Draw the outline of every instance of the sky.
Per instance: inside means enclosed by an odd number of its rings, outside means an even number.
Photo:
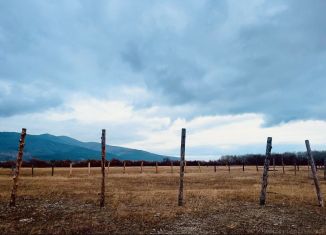
[[[173,156],[179,156],[181,128],[187,128],[186,155],[191,159],[211,159],[226,154],[265,153],[266,137],[273,136],[273,152],[296,151],[305,151],[304,139],[310,139],[312,149],[326,149],[326,0],[250,0],[246,1],[232,0],[182,0],[178,1],[162,0],[97,0],[32,0],[24,1],[0,1],[0,131],[19,131],[25,126],[30,134],[50,133],[56,135],[65,135],[84,141],[100,141],[101,129],[107,129],[107,140],[108,144],[135,148]]]

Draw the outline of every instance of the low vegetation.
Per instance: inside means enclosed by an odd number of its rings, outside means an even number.
[[[177,207],[178,185],[179,181],[178,166],[174,166],[174,173],[171,173],[171,168],[167,166],[160,166],[158,174],[153,166],[144,166],[144,172],[140,175],[140,167],[127,167],[124,175],[122,167],[110,167],[106,180],[106,200],[104,209],[99,207],[100,178],[100,168],[92,168],[90,177],[87,168],[73,168],[72,177],[69,176],[69,168],[54,168],[54,176],[51,176],[51,168],[34,168],[34,177],[31,176],[31,168],[22,168],[18,191],[17,206],[13,208],[8,206],[12,184],[11,169],[7,168],[0,168],[0,231],[5,234],[46,234],[50,233],[59,234],[111,233],[116,234],[188,234],[235,233],[241,234],[254,233],[319,234],[326,234],[326,210],[317,206],[318,204],[312,180],[308,175],[307,166],[301,166],[295,177],[293,166],[286,166],[284,175],[281,167],[277,167],[275,172],[270,172],[266,207],[259,207],[260,180],[262,172],[262,166],[257,173],[255,166],[247,167],[242,172],[242,166],[232,166],[229,173],[227,166],[218,166],[216,173],[213,166],[187,166],[185,177],[185,207]],[[323,172],[319,170],[322,191],[326,194],[326,182],[323,178]]]

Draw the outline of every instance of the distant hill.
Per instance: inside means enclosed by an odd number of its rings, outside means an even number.
[[[56,136],[48,134],[43,134],[41,135],[26,135],[26,142],[24,152],[24,160],[28,160],[35,158],[48,161],[51,160],[68,160],[77,161],[91,159],[101,159],[101,144],[94,142],[82,142],[66,136]],[[156,154],[140,150],[108,145],[107,146],[107,160],[114,158],[121,160],[133,160],[156,161],[161,161],[166,158],[173,160],[177,160],[177,158]],[[18,147],[18,142],[20,137],[20,133],[12,132],[0,132],[0,161],[6,161],[15,159]]]

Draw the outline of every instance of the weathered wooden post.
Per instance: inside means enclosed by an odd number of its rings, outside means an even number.
[[[88,165],[88,174],[90,177],[91,171],[91,164],[89,160]]]
[[[186,173],[187,165],[187,161],[185,161],[184,164],[184,173]]]
[[[310,177],[310,173],[311,175],[309,168],[310,170],[309,163],[310,165],[309,158],[308,156],[307,161],[307,165],[308,179]]]
[[[227,162],[228,168],[228,170],[230,174],[230,162],[229,161]]]
[[[70,171],[69,175],[71,178],[72,174],[72,163],[70,163]]]
[[[171,173],[173,173],[173,161],[171,161]]]
[[[158,162],[156,162],[156,175],[158,172]]]
[[[244,173],[245,169],[245,163],[243,158],[242,165],[242,170]]]
[[[201,169],[200,162],[198,162],[199,172],[201,172]]]
[[[34,175],[34,165],[32,163],[32,178]]]
[[[126,162],[124,160],[123,165],[123,174],[125,174],[126,170]]]
[[[294,159],[294,173],[296,177],[297,169],[297,162],[295,158]]]
[[[54,163],[52,163],[51,167],[52,165],[52,171],[51,176],[54,176]]]
[[[23,128],[21,134],[19,142],[19,147],[17,155],[16,164],[16,168],[14,172],[13,179],[13,184],[10,201],[9,205],[11,206],[15,206],[16,204],[16,197],[18,186],[18,181],[20,172],[20,168],[22,163],[23,157],[23,153],[25,142],[26,130],[27,129]]]
[[[273,174],[275,175],[276,168],[275,163],[275,155],[273,155]]]
[[[307,150],[307,154],[310,161],[312,174],[313,176],[314,183],[316,188],[317,197],[319,202],[319,206],[322,207],[324,207],[323,195],[322,194],[320,188],[318,177],[316,171],[315,163],[311,150],[309,142],[309,140],[305,140],[305,142]]]
[[[186,129],[184,128],[182,128],[181,141],[180,159],[180,178],[179,191],[178,202],[178,206],[183,206],[184,202],[183,191],[184,185],[183,187],[184,179],[185,161],[185,145],[186,133]]]
[[[272,145],[272,137],[268,137],[267,139],[266,154],[264,165],[264,168],[262,178],[262,182],[260,198],[260,205],[265,205],[266,199],[266,193],[268,182],[268,174],[270,162]]]
[[[216,172],[217,171],[216,166],[215,164],[214,166],[214,172]]]
[[[111,161],[108,161],[107,168],[107,174],[109,174],[110,162]]]
[[[282,164],[282,166],[283,174],[285,174],[285,170],[284,161],[283,154],[281,158]]]
[[[324,180],[326,180],[326,157],[324,160]]]
[[[141,172],[139,173],[143,173],[143,160],[141,163]]]
[[[106,133],[105,129],[102,129],[101,146],[102,153],[101,156],[101,171],[102,175],[101,186],[101,192],[100,203],[100,207],[104,207],[105,201],[105,171],[106,153]]]
[[[256,157],[256,170],[258,173],[259,168],[258,170],[258,157]]]

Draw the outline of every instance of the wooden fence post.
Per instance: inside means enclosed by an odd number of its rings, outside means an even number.
[[[324,160],[324,180],[326,180],[326,157]]]
[[[32,163],[32,178],[34,175],[34,165]]]
[[[281,159],[282,162],[282,166],[283,174],[285,174],[285,170],[284,161],[283,155]]]
[[[54,176],[54,163],[52,163],[52,171],[51,176]]]
[[[72,163],[70,163],[70,171],[69,175],[71,178],[72,174]]]
[[[16,204],[16,197],[18,186],[18,181],[20,172],[20,168],[22,163],[23,157],[23,153],[25,142],[26,130],[27,129],[23,128],[21,134],[19,142],[19,147],[17,155],[16,164],[16,168],[14,172],[13,179],[13,184],[10,201],[9,205],[11,206],[15,206]]]
[[[143,160],[141,163],[141,172],[139,173],[143,173]]]
[[[229,161],[227,162],[228,168],[228,170],[230,174],[230,162]]]
[[[309,158],[307,158],[307,165],[308,179],[310,176],[310,168],[309,163],[310,165]]]
[[[294,173],[296,177],[297,169],[297,163],[295,158],[294,161]]]
[[[243,158],[242,165],[242,169],[244,173],[245,170],[245,163]]]
[[[214,172],[216,172],[217,171],[216,166],[215,164],[214,166]]]
[[[199,172],[201,172],[201,169],[200,162],[198,162]]]
[[[123,174],[125,174],[126,170],[126,162],[124,160],[123,165]]]
[[[111,161],[108,161],[107,170],[107,174],[109,174],[110,162]]]
[[[100,207],[104,207],[105,201],[105,172],[106,154],[106,133],[105,129],[102,129],[101,146],[102,153],[101,156],[101,171],[102,175],[101,186],[101,192],[100,203]]]
[[[274,154],[272,158],[273,160],[273,174],[275,175],[276,168],[275,163],[275,156]]]
[[[184,185],[183,187],[184,179],[185,161],[185,145],[186,133],[186,129],[184,128],[182,128],[181,141],[180,159],[180,178],[179,191],[178,202],[178,206],[183,206],[184,202],[183,191]]]
[[[173,161],[171,161],[171,173],[173,173]]]
[[[187,165],[187,161],[184,161],[184,173],[186,173]]]
[[[272,144],[272,137],[268,137],[267,139],[266,154],[264,165],[264,168],[262,178],[262,184],[260,198],[260,205],[265,205],[266,199],[266,193],[268,182],[268,172],[270,163]]]
[[[156,162],[156,175],[158,172],[158,162]]]
[[[316,188],[317,197],[319,202],[319,206],[324,207],[324,204],[322,192],[321,192],[319,183],[318,176],[316,172],[315,162],[311,150],[309,142],[309,140],[305,140],[305,142],[307,150],[307,154],[310,161],[312,174],[313,176],[314,183]]]
[[[89,160],[88,165],[88,174],[90,177],[91,171],[91,164]]]

